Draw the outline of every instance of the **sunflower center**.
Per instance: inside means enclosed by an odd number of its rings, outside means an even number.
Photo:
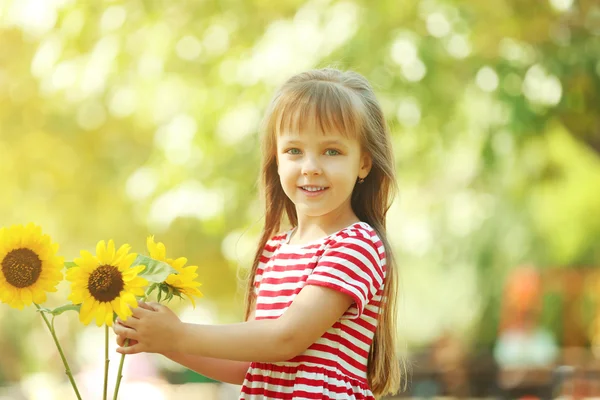
[[[1,264],[1,268],[7,282],[14,287],[23,288],[33,285],[38,279],[42,270],[42,263],[37,254],[33,251],[27,248],[21,248],[10,251],[4,258]]]
[[[91,295],[97,300],[101,302],[109,302],[117,298],[124,287],[124,283],[121,272],[119,271],[117,267],[110,265],[102,265],[93,271],[90,275],[88,283],[88,289]]]

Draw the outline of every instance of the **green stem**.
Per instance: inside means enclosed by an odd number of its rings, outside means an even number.
[[[123,376],[122,375],[123,366],[124,364],[125,354],[122,354],[121,357],[117,375],[117,379],[114,392],[113,399],[113,400],[117,400],[118,393],[120,386],[121,381]],[[124,347],[127,347],[129,344],[129,339],[126,339],[124,343]]]
[[[81,396],[78,389],[74,379],[68,363],[61,346],[56,335],[55,331],[53,327],[48,320],[44,312],[42,311],[40,306],[36,303],[34,303],[41,315],[52,336],[60,355],[65,368],[65,371],[74,390],[78,400],[81,400]]]
[[[108,325],[105,324],[105,360],[104,377],[104,381],[103,400],[107,400],[107,389],[108,381],[109,361],[110,363],[109,354],[109,342],[108,338],[109,334],[109,330]]]
[[[122,378],[123,377],[122,372],[124,364],[125,354],[122,354],[121,357],[117,375],[117,379],[113,396],[113,400],[117,400],[119,390]],[[143,297],[139,300],[144,301],[145,301],[152,290],[152,285],[150,285]],[[123,347],[128,347],[129,343],[129,339],[126,339],[124,343]]]

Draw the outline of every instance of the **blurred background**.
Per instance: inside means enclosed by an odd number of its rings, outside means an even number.
[[[184,321],[230,323],[243,319],[242,275],[250,265],[263,220],[256,182],[259,166],[258,123],[275,89],[293,74],[309,68],[331,66],[358,71],[371,80],[391,126],[401,192],[389,212],[388,230],[400,267],[399,349],[412,367],[408,390],[396,397],[600,397],[600,307],[600,5],[595,0],[483,1],[433,0],[278,0],[128,1],[0,0],[0,226],[35,222],[61,246],[60,254],[70,261],[102,239],[131,244],[134,251],[145,253],[145,239],[150,233],[166,245],[169,257],[186,256],[190,265],[198,265],[204,296],[193,310],[185,303],[171,303]],[[0,303],[0,399],[75,399],[52,339],[33,307],[18,311]],[[151,354],[127,357],[121,398],[172,399],[237,399],[237,387],[216,383]],[[58,332],[85,400],[101,398],[104,329],[82,326],[73,312],[57,317]],[[50,307],[65,304],[69,286],[64,281],[45,304]],[[113,352],[111,373],[114,377],[119,358]]]

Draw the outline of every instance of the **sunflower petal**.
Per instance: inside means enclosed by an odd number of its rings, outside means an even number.
[[[83,302],[79,312],[80,320],[84,325],[88,325],[91,321],[93,316],[93,312],[95,301],[95,300],[91,298]]]
[[[102,326],[103,323],[105,319],[106,307],[106,303],[102,302],[99,302],[94,312],[95,320],[97,326]]]
[[[140,277],[138,276],[128,281],[125,282],[127,282],[127,286],[132,287],[143,287],[147,285],[148,285],[148,281],[142,277]]]
[[[116,254],[112,263],[114,265],[118,265],[127,254],[131,248],[132,247],[127,244],[123,244],[119,249],[116,253]]]
[[[115,244],[113,240],[112,239],[108,241],[108,247],[107,245],[106,255],[110,263],[111,262],[114,260],[115,256]]]
[[[137,253],[131,253],[126,256],[122,258],[118,264],[118,268],[122,271],[123,271],[130,267],[131,265],[137,257]]]
[[[81,304],[81,308],[79,310],[79,320],[85,324],[89,324],[90,317],[92,313],[92,311],[94,304],[94,299],[89,298]],[[89,322],[83,322],[87,320]]]
[[[112,310],[109,313],[107,310],[105,317],[105,324],[109,327],[111,327],[113,323],[113,315],[114,317]],[[107,302],[107,308],[110,308],[110,304],[109,306]]]
[[[29,288],[24,288],[20,290],[21,296],[21,301],[26,305],[28,305],[32,303],[33,302],[32,295],[32,294]]]
[[[46,300],[46,292],[37,290],[32,292],[32,298],[34,303],[39,304],[43,304]]]
[[[121,306],[121,301],[119,297],[116,297],[111,303],[111,305],[115,313],[121,318],[124,313],[123,314],[123,310]]]
[[[137,301],[134,294],[133,294],[129,292],[126,292],[121,294],[121,298],[123,302],[127,305],[131,306],[133,308],[137,308]]]
[[[106,250],[106,244],[104,240],[101,240],[97,243],[96,248],[96,256],[101,264],[105,263],[107,258],[106,255],[107,251]]]

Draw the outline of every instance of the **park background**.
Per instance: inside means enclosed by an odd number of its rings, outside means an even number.
[[[556,384],[563,364],[586,372],[587,390],[597,384],[595,346],[599,328],[600,200],[600,5],[593,0],[485,1],[419,0],[322,0],[84,1],[62,0],[0,0],[0,227],[35,222],[61,246],[60,254],[70,261],[102,239],[131,244],[135,252],[145,253],[145,238],[151,234],[166,244],[170,257],[184,256],[198,269],[204,295],[193,310],[184,302],[171,304],[187,321],[229,323],[243,318],[243,291],[238,281],[250,264],[263,219],[256,183],[259,167],[258,123],[275,89],[293,74],[306,69],[329,66],[358,71],[371,81],[385,112],[393,138],[400,192],[389,212],[388,231],[401,273],[399,322],[400,352],[410,360],[414,373],[407,395],[476,395],[476,381],[498,395],[507,387],[500,377],[503,369],[547,371],[532,381]],[[71,391],[52,340],[32,306],[20,312],[0,303],[0,399],[67,399]],[[155,355],[128,357],[122,398],[133,392],[148,399],[209,398],[208,389],[212,398],[235,398],[235,390],[204,381]],[[57,329],[77,378],[90,399],[100,398],[103,355],[103,328],[81,326],[75,314],[63,314]],[[500,336],[508,331],[545,333],[541,355],[497,355]],[[65,304],[69,286],[64,281],[46,305]],[[473,367],[487,373],[488,382],[471,374]],[[526,380],[522,373],[513,388]]]

